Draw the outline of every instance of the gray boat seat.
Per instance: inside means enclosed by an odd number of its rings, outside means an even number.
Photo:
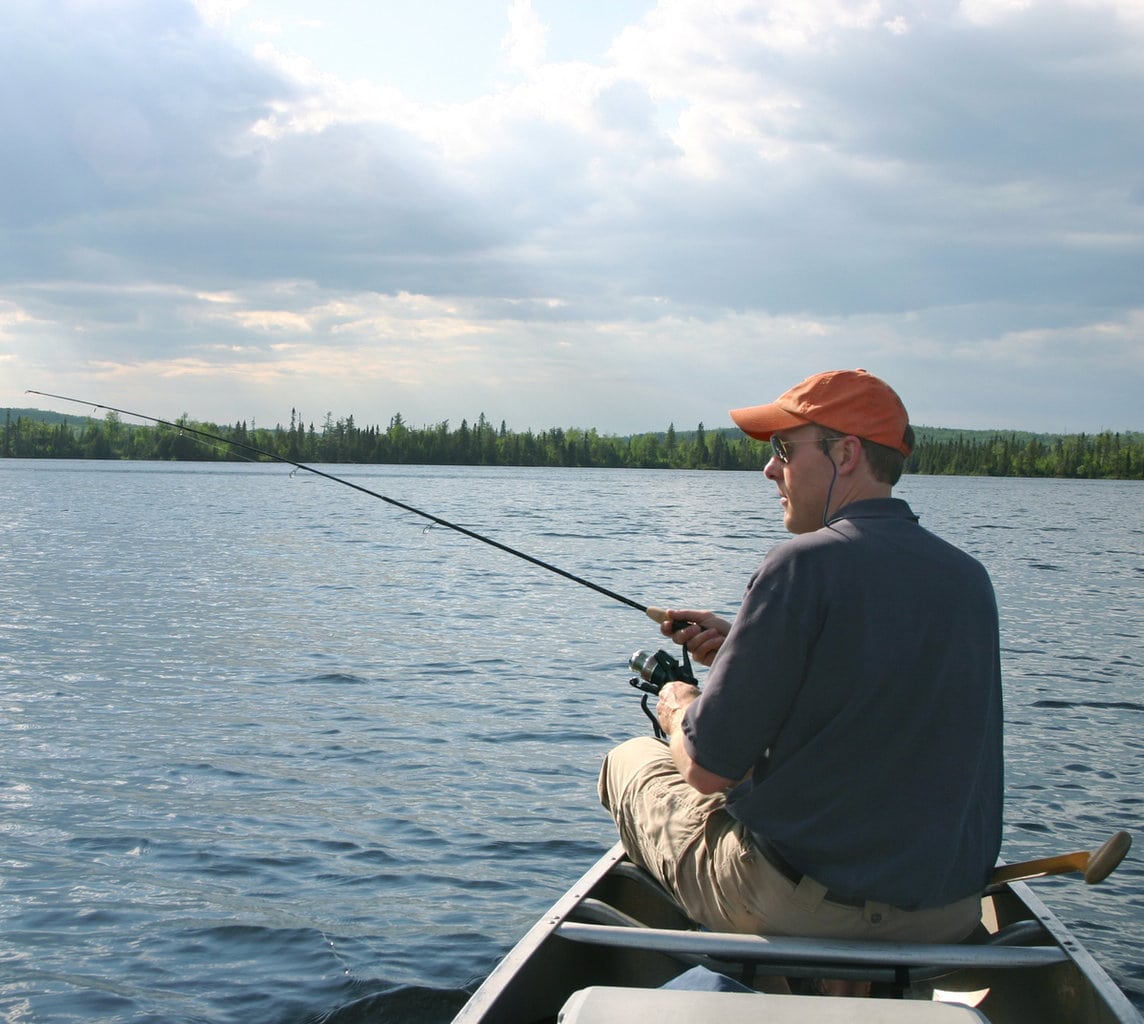
[[[971,1007],[955,1004],[909,1000],[894,1000],[652,989],[595,986],[577,991],[566,1001],[557,1019],[560,1024],[625,1024],[653,1020],[658,1024],[701,1024],[706,1021],[721,1024],[980,1024],[988,1019]]]

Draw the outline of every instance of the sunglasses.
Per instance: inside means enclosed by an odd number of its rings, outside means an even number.
[[[834,435],[818,438],[811,438],[789,441],[772,434],[770,442],[775,457],[784,464],[789,464],[791,457],[790,446],[803,443],[815,443],[819,444],[832,442],[839,439],[845,435]]]

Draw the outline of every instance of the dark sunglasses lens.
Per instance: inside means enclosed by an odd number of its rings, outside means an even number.
[[[776,437],[772,437],[771,444],[775,456],[782,462],[786,463],[789,459],[789,450],[783,439]]]

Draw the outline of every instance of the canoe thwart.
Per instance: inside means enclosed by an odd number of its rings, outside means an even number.
[[[601,925],[566,921],[557,926],[555,933],[566,940],[597,945],[643,949],[674,955],[699,955],[738,962],[774,965],[798,964],[819,967],[843,966],[881,968],[936,968],[953,970],[974,968],[1011,969],[1044,966],[1064,961],[1068,957],[1059,947],[992,944],[947,944],[868,942],[853,940],[787,937],[768,939],[756,935]]]

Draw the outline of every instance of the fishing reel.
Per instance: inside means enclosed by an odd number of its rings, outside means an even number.
[[[697,686],[697,680],[692,670],[688,651],[684,646],[682,662],[663,650],[652,652],[637,649],[629,660],[629,668],[638,674],[629,680],[630,685],[642,691],[641,708],[651,722],[656,738],[664,739],[665,735],[649,705],[649,695],[658,695],[663,686],[672,681],[681,681]]]
[[[658,694],[665,684],[672,681],[682,681],[695,684],[696,679],[692,671],[688,652],[684,647],[682,663],[664,650],[652,652],[637,649],[629,660],[629,668],[638,674],[630,680],[630,685],[649,694]]]

